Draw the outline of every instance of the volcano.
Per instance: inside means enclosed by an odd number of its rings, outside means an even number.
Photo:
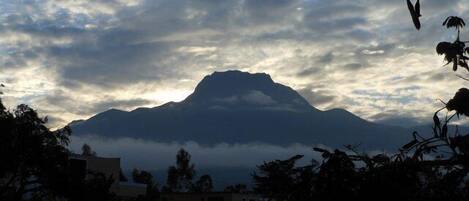
[[[341,147],[348,144],[360,144],[362,148],[379,149],[394,149],[408,140],[411,132],[401,127],[382,125],[367,121],[343,109],[336,109],[321,111],[310,104],[298,93],[290,87],[274,82],[268,74],[262,73],[253,74],[239,71],[227,71],[225,72],[216,72],[203,78],[199,83],[192,94],[180,102],[170,102],[154,108],[138,108],[132,111],[124,111],[113,109],[100,113],[88,119],[71,124],[74,135],[94,135],[112,138],[125,137],[164,142],[183,142],[192,141],[208,146],[223,143],[233,144],[250,143],[265,143],[279,145],[303,144],[308,145],[314,145],[321,144],[333,147]]]

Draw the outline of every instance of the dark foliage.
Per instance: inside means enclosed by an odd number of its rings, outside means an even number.
[[[452,43],[446,42],[441,42],[437,45],[436,49],[437,53],[441,55],[445,55],[445,59],[449,65],[452,61],[453,65],[453,71],[457,71],[457,67],[460,66],[468,70],[469,70],[468,65],[466,60],[469,59],[469,58],[464,55],[467,50],[468,52],[468,49],[466,48],[464,43],[460,41],[456,41]]]
[[[12,112],[6,110],[0,100],[0,156],[3,162],[0,166],[0,200],[20,200],[27,194],[39,197],[54,197],[61,194],[62,184],[66,182],[66,172],[69,152],[65,147],[68,143],[68,137],[72,131],[67,127],[54,131],[49,130],[45,125],[46,119],[39,118],[37,112],[26,105],[20,105]]]
[[[82,155],[87,156],[96,156],[97,154],[96,152],[92,150],[91,146],[87,145],[89,144],[84,144],[81,149],[82,149]]]
[[[248,188],[247,187],[245,184],[235,184],[237,185],[232,185],[225,187],[224,192],[239,193],[244,193],[248,192]]]
[[[457,115],[461,115],[462,114],[469,117],[469,89],[465,88],[462,88],[458,90],[458,91],[452,99],[447,102],[446,108],[450,111],[456,111]]]
[[[422,137],[419,133],[414,132],[411,140],[400,148],[398,153],[390,155],[384,153],[373,155],[358,152],[354,146],[346,146],[346,150],[328,150],[314,147],[314,151],[322,153],[323,160],[319,166],[315,161],[306,166],[296,166],[297,161],[303,156],[296,156],[286,160],[277,160],[258,166],[258,172],[253,175],[256,185],[255,190],[270,200],[280,201],[301,200],[346,200],[350,201],[359,200],[410,201],[434,201],[449,200],[456,201],[469,200],[469,134],[461,135],[456,127],[455,133],[450,133],[448,128],[454,117],[462,115],[469,116],[469,89],[461,88],[449,102],[443,108],[436,111],[433,117],[433,133],[428,137]],[[466,25],[460,17],[451,16],[444,21],[443,26],[458,29],[458,35],[456,41],[452,43],[446,42],[439,43],[436,49],[438,54],[443,54],[448,64],[452,62],[454,72],[459,65],[469,70],[466,60],[469,58],[465,56],[469,51],[465,46],[465,42],[459,41],[460,30]],[[421,27],[417,19],[420,15],[418,0],[415,9],[409,0],[407,3],[417,29]],[[445,115],[440,114],[444,109],[448,110]]]
[[[132,173],[132,177],[134,182],[136,183],[145,184],[153,183],[153,177],[151,173],[143,170],[134,169]]]
[[[301,167],[296,167],[295,165],[297,161],[304,157],[301,155],[297,155],[287,160],[277,160],[265,163],[259,167],[259,173],[254,173],[253,177],[256,185],[254,190],[262,194],[268,198],[280,201],[287,200],[295,200],[299,201],[304,200],[311,200],[314,196],[314,192],[311,188],[314,181],[313,177],[314,175],[313,169],[314,165]]]
[[[110,190],[111,187],[114,182],[112,176],[105,177],[107,176],[104,173],[88,171],[86,179],[78,180],[69,180],[67,187],[68,188],[63,190],[63,192],[66,192],[65,196],[68,200],[73,201],[113,201],[118,199]],[[67,176],[67,178],[71,179],[71,176]]]
[[[180,149],[176,157],[176,166],[170,166],[168,169],[167,181],[167,185],[164,187],[164,191],[173,192],[189,192],[193,185],[192,181],[195,175],[195,165],[190,163],[191,156],[188,152],[183,149]]]
[[[444,21],[442,25],[447,27],[448,28],[454,28],[459,30],[463,28],[465,25],[465,23],[463,19],[456,16],[451,16],[447,17],[445,21]]]
[[[457,71],[458,66],[465,68],[469,71],[469,67],[467,61],[469,57],[465,56],[465,54],[469,53],[469,48],[466,47],[465,42],[460,40],[460,31],[465,25],[464,20],[458,17],[454,16],[450,16],[443,22],[443,26],[445,26],[448,28],[454,28],[458,31],[456,40],[453,42],[441,42],[437,45],[436,50],[437,53],[445,56],[444,58],[447,64],[453,63],[453,71]]]
[[[7,111],[0,99],[0,156],[3,162],[0,165],[0,200],[12,201],[21,200],[62,200],[64,199],[72,201],[102,201],[115,200],[115,197],[109,190],[113,181],[111,178],[107,178],[104,174],[95,172],[88,172],[86,178],[78,176],[70,164],[69,157],[70,153],[66,148],[69,142],[69,137],[71,130],[67,127],[53,131],[49,130],[45,125],[47,118],[39,118],[38,113],[26,105],[19,105],[14,111]]]
[[[132,178],[135,183],[146,184],[147,188],[145,196],[139,199],[140,200],[144,201],[157,200],[159,197],[159,193],[160,193],[157,182],[155,181],[154,180],[153,175],[149,172],[142,170],[134,169],[132,173]]]
[[[419,30],[421,28],[421,24],[419,18],[421,17],[420,8],[420,1],[418,0],[416,2],[415,7],[410,0],[407,0],[407,5],[412,18],[413,23],[417,30]]]
[[[469,186],[465,178],[469,171],[465,165],[466,161],[457,158],[436,160],[423,160],[423,153],[416,157],[403,150],[398,154],[391,156],[380,154],[372,156],[357,153],[353,150],[344,151],[336,150],[332,151],[317,149],[322,152],[324,161],[319,166],[314,162],[307,166],[296,166],[295,164],[301,157],[295,157],[285,160],[279,160],[266,163],[258,167],[258,172],[254,176],[256,186],[255,190],[270,200],[282,201],[305,200],[386,200],[392,201],[401,200],[410,200],[414,201],[425,200],[468,200]],[[425,145],[421,144],[414,150],[419,150]]]
[[[211,175],[202,175],[199,179],[199,180],[195,182],[193,186],[191,191],[194,192],[211,192],[213,189],[213,185],[212,178],[209,176]]]
[[[122,182],[127,182],[128,180],[126,176],[124,174],[122,170],[123,169],[120,169],[119,176],[119,181]]]

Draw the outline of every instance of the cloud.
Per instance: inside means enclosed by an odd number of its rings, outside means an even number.
[[[385,111],[383,112],[375,115],[371,117],[374,121],[378,123],[396,126],[398,126],[410,128],[417,126],[424,125],[431,125],[432,122],[429,120],[423,121],[418,118],[417,118],[410,113],[411,114],[398,114],[401,112],[397,111]]]
[[[326,104],[332,104],[335,99],[336,98],[332,95],[328,94],[328,92],[324,91],[313,91],[313,90],[309,88],[305,88],[298,91],[304,98],[314,105],[319,106]]]
[[[357,70],[363,67],[363,65],[359,63],[347,63],[349,64],[345,64],[343,67],[344,69],[351,70]]]
[[[233,104],[238,102],[239,100],[238,96],[229,96],[231,97],[219,98],[215,99],[216,102],[226,103]]]
[[[263,105],[271,105],[276,103],[276,101],[274,100],[269,96],[260,91],[255,90],[251,91],[242,97],[243,100],[247,102],[252,104]]]
[[[62,125],[75,119],[87,118],[110,107],[128,110],[143,106],[153,107],[168,101],[179,101],[189,94],[204,76],[213,72],[231,69],[269,73],[275,81],[296,89],[315,106],[321,109],[344,108],[368,120],[374,120],[381,114],[400,117],[408,115],[421,121],[429,119],[436,108],[441,107],[436,99],[448,100],[465,82],[455,78],[450,68],[442,68],[444,60],[433,51],[435,46],[440,40],[454,41],[454,31],[441,27],[441,23],[446,16],[453,15],[468,16],[469,9],[464,1],[458,0],[445,1],[433,0],[422,2],[422,29],[417,32],[413,26],[404,2],[394,1],[362,0],[357,1],[297,0],[236,0],[232,1],[192,0],[173,1],[169,0],[56,1],[46,0],[22,2],[8,0],[0,5],[0,64],[3,68],[0,77],[0,82],[7,84],[5,101],[10,105],[25,103],[32,105]],[[381,93],[378,97],[375,93],[354,93],[358,90]],[[258,94],[256,100],[270,101]],[[468,33],[463,32],[461,37],[466,38]]]
[[[123,168],[127,170],[137,168],[152,170],[164,170],[175,163],[175,157],[179,149],[183,148],[189,152],[192,156],[192,160],[198,168],[229,167],[240,167],[253,168],[265,161],[281,159],[285,159],[298,154],[302,154],[306,156],[302,163],[307,163],[313,158],[320,159],[320,154],[312,151],[312,147],[297,144],[286,147],[264,144],[220,144],[209,147],[200,145],[194,142],[176,143],[163,143],[152,141],[128,138],[109,139],[90,136],[86,137],[72,136],[71,141],[70,149],[77,153],[81,153],[81,146],[85,143],[89,144],[100,156],[107,157],[120,157]]]

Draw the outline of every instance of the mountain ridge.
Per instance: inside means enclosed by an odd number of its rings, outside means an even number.
[[[337,147],[346,144],[362,144],[367,148],[395,148],[406,141],[411,132],[399,127],[382,125],[367,121],[343,109],[335,109],[322,111],[309,104],[300,94],[289,87],[274,82],[268,74],[262,73],[253,74],[239,71],[227,71],[225,72],[216,72],[203,78],[199,83],[192,94],[182,101],[178,102],[169,102],[153,108],[138,108],[129,112],[113,109],[98,114],[78,124],[72,125],[72,128],[77,135],[85,135],[89,134],[110,137],[129,137],[166,142],[194,141],[206,145],[211,145],[219,143],[248,143],[257,142],[284,145],[298,143],[310,145],[315,144],[324,144],[328,146]]]

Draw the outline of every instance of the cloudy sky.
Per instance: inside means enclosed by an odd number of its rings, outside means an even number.
[[[112,108],[130,110],[139,107],[153,107],[169,101],[179,101],[191,93],[195,86],[204,76],[213,72],[234,69],[252,72],[265,72],[270,74],[274,80],[298,90],[311,104],[320,109],[344,108],[368,120],[392,122],[420,122],[430,118],[432,112],[442,106],[436,99],[448,100],[461,87],[467,85],[465,81],[458,79],[449,67],[443,67],[443,58],[435,53],[434,47],[441,40],[453,40],[454,30],[444,29],[441,24],[445,17],[451,15],[469,17],[469,7],[467,2],[455,0],[422,0],[422,30],[417,32],[414,28],[404,0],[387,1],[383,0],[243,0],[222,1],[212,0],[69,0],[3,0],[0,7],[0,82],[6,85],[2,99],[11,107],[20,103],[26,103],[38,109],[42,115],[48,115],[52,126],[64,125],[74,119],[88,118],[94,114]],[[463,30],[463,37],[469,39],[469,35]],[[469,73],[461,71],[462,76]]]

